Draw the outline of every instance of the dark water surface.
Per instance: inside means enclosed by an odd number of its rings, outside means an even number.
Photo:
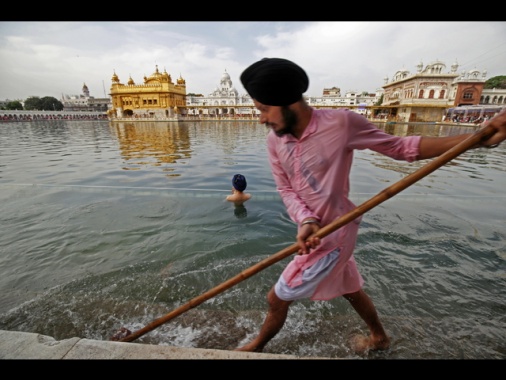
[[[294,243],[296,230],[275,190],[264,145],[267,128],[254,122],[201,122],[114,124],[104,121],[39,121],[0,123],[0,329],[40,333],[59,340],[74,337],[107,340],[121,327],[136,331]],[[348,339],[357,332],[367,333],[365,325],[343,298],[322,302],[294,302],[283,330],[267,345],[265,352],[320,357],[386,359],[506,359],[506,151],[504,144],[498,148],[470,150],[364,215],[355,256],[366,283],[364,287],[375,303],[392,341],[392,349],[358,356],[349,350]],[[135,342],[197,348],[232,349],[251,339],[257,332],[268,308],[264,297],[290,258],[282,259],[138,338]],[[428,162],[400,163],[369,151],[357,151],[353,165],[351,199],[358,205]],[[402,135],[418,134],[438,136],[468,132],[470,127],[380,124],[390,133]],[[252,199],[240,210],[224,200],[231,187],[231,177],[237,173],[245,174]]]

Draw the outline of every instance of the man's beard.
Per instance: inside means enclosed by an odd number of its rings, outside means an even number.
[[[287,134],[292,134],[293,136],[293,131],[297,123],[298,119],[296,113],[292,111],[287,107],[289,106],[283,106],[281,110],[283,118],[284,126],[283,128],[277,131],[275,131],[275,134],[280,137]]]

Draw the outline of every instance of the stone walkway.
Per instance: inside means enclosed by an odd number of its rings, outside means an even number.
[[[318,358],[306,358],[289,355],[282,355],[262,353],[254,353],[209,349],[187,348],[142,344],[127,342],[100,341],[78,338],[77,337],[58,341],[51,337],[34,333],[0,330],[0,359],[36,359],[75,360],[79,359],[90,360],[100,359],[111,360],[126,359],[130,360],[141,359],[168,359],[173,360],[184,359],[217,360],[274,359],[320,359]]]

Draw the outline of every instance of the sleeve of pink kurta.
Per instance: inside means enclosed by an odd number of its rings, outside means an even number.
[[[352,111],[341,111],[346,113],[347,128],[350,134],[348,147],[351,149],[369,149],[387,156],[396,160],[403,160],[409,162],[414,162],[419,154],[419,147],[421,136],[405,136],[403,137],[389,134],[380,129],[374,124],[364,117]]]

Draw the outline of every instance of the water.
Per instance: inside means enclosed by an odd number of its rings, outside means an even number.
[[[266,128],[254,122],[201,122],[110,124],[106,121],[42,121],[0,123],[0,329],[45,334],[59,340],[74,337],[107,340],[122,326],[135,331],[164,316],[294,243],[295,230],[274,187],[264,144]],[[356,260],[392,342],[391,350],[356,355],[349,350],[348,339],[353,334],[367,331],[363,322],[342,297],[328,302],[299,301],[291,307],[285,327],[266,347],[264,352],[318,357],[374,359],[506,359],[506,239],[505,145],[498,148],[473,150],[465,153],[364,215],[356,251]],[[231,350],[251,339],[257,332],[268,308],[264,297],[290,258],[286,258],[237,283],[135,340],[136,343]],[[353,165],[351,199],[358,205],[428,162],[397,162],[369,151],[358,151]],[[379,125],[394,134],[450,135],[469,131],[469,127],[425,125]],[[240,210],[224,200],[231,188],[231,177],[238,172],[246,176],[252,199]]]

